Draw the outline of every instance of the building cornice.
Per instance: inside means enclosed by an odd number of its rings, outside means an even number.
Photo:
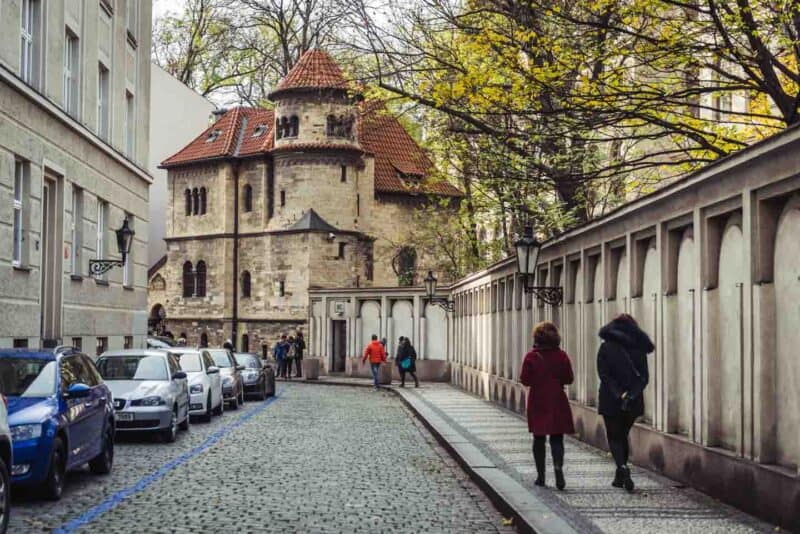
[[[309,233],[326,234],[331,233],[323,230],[304,229],[298,230],[283,229],[285,230],[274,230],[255,232],[239,232],[238,238],[246,238],[263,237],[273,235],[279,235]],[[170,242],[199,241],[203,241],[219,239],[231,239],[235,236],[233,232],[223,233],[209,234],[189,236],[165,237],[163,241]],[[371,237],[362,232],[347,230],[341,230],[337,229],[336,234],[349,235],[372,239]]]
[[[153,183],[153,179],[148,172],[126,157],[99,137],[85,126],[70,116],[50,100],[24,82],[4,64],[0,61],[0,81],[6,83],[15,90],[38,105],[42,109],[54,117],[66,126],[80,135],[93,145],[131,172],[149,184]]]

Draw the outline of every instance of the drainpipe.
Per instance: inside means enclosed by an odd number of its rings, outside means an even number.
[[[233,162],[234,188],[234,203],[233,210],[234,214],[233,229],[233,273],[232,277],[233,291],[232,334],[231,341],[235,350],[238,344],[238,298],[239,244],[239,178],[240,162],[237,160]]]

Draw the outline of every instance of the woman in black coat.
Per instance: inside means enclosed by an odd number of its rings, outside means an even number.
[[[609,446],[617,467],[615,477],[611,485],[632,491],[634,486],[628,465],[629,452],[629,433],[636,419],[644,413],[644,390],[649,381],[647,354],[654,350],[654,346],[648,335],[640,329],[634,318],[627,314],[621,314],[600,330],[599,335],[603,340],[598,352],[597,365],[600,382],[598,411],[604,419]]]
[[[405,387],[405,377],[406,373],[410,373],[415,382],[415,387],[419,388],[419,383],[416,374],[416,365],[417,354],[409,339],[405,337],[400,337],[396,360],[396,362],[401,378],[401,387]]]

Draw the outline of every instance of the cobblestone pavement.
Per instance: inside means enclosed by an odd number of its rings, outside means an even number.
[[[581,533],[639,534],[643,532],[676,533],[729,534],[772,531],[773,527],[694,490],[683,487],[675,482],[640,468],[632,469],[637,488],[633,494],[611,487],[615,465],[608,454],[571,438],[565,440],[566,451],[565,470],[567,489],[563,493],[552,489],[554,480],[548,444],[548,489],[534,486],[536,474],[531,451],[532,441],[525,419],[449,385],[443,384],[407,391],[424,401],[432,410],[466,437],[500,468],[527,487],[541,500]]]
[[[57,529],[104,532],[421,532],[512,532],[511,527],[502,527],[500,514],[394,395],[362,388],[284,384],[273,402],[248,404],[237,412],[229,411],[209,424],[196,423],[172,445],[144,436],[128,437],[117,444],[115,464],[111,476],[95,476],[84,470],[71,474],[62,500],[54,503],[37,499],[35,495],[15,491],[9,532],[39,532]]]

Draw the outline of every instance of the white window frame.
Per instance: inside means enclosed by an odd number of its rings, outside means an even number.
[[[132,160],[135,160],[136,140],[136,122],[135,118],[136,110],[135,99],[134,94],[127,90],[125,91],[125,116],[126,120],[125,127],[125,148],[127,156]]]
[[[99,136],[103,139],[109,141],[110,125],[110,108],[109,104],[110,84],[110,71],[102,62],[98,62],[98,71],[97,120],[97,131]]]
[[[38,0],[22,0],[21,5],[21,11],[20,28],[21,32],[20,73],[21,78],[27,83],[32,85],[37,81],[36,72],[38,65],[37,29],[39,26],[38,21],[40,5],[37,4]]]
[[[106,245],[106,220],[108,208],[108,203],[100,198],[98,198],[97,201],[96,226],[96,259],[100,260],[105,259]],[[98,275],[97,279],[105,279],[105,275]]]
[[[81,262],[83,242],[83,234],[82,230],[83,224],[83,189],[73,184],[72,189],[72,204],[71,253],[71,271],[73,275],[81,276]]]
[[[125,15],[126,19],[126,28],[129,39],[128,40],[134,45],[136,45],[138,34],[137,30],[138,20],[138,0],[126,0],[126,11]]]
[[[15,166],[13,208],[13,215],[12,262],[13,266],[19,267],[23,265],[24,253],[24,216],[25,188],[28,171],[28,162],[21,160],[15,160]],[[17,243],[17,247],[13,246]]]
[[[65,111],[70,115],[74,117],[78,117],[80,100],[79,89],[80,49],[80,42],[78,37],[67,28],[65,31],[64,52],[63,93],[63,106]]]

